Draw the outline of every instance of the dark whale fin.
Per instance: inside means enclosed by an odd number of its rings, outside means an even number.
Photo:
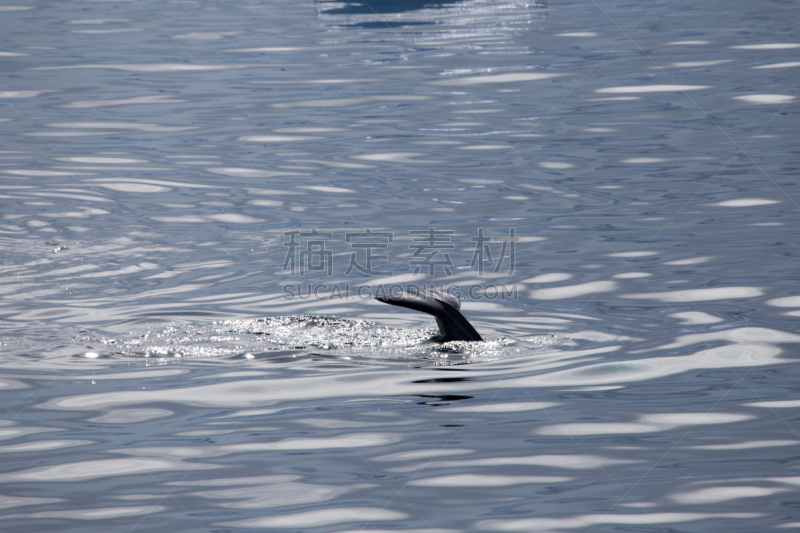
[[[459,300],[451,295],[435,290],[429,290],[423,293],[414,293],[406,291],[385,296],[379,296],[375,298],[382,302],[426,313],[435,317],[442,337],[442,342],[457,341],[483,341],[482,337],[459,311],[460,305]]]

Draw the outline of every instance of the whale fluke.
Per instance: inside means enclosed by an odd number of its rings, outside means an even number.
[[[426,313],[435,317],[442,337],[442,342],[457,341],[483,341],[481,336],[460,312],[460,301],[451,295],[435,290],[429,290],[421,293],[405,291],[384,296],[379,296],[375,298],[382,302]]]

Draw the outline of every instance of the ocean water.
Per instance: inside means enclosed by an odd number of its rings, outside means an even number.
[[[11,531],[531,532],[780,532],[800,529],[798,212],[800,39],[795,2],[385,0],[323,1],[34,1],[0,5],[0,530]],[[441,344],[432,317],[379,303],[375,295],[427,285],[450,291],[486,342]]]

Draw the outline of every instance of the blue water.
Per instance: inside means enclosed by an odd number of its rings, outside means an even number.
[[[326,531],[748,532],[800,530],[798,458],[800,293],[797,286],[799,39],[793,2],[357,1],[347,3],[242,0],[238,2],[28,2],[0,6],[0,472],[0,516],[3,531]],[[374,301],[381,292],[431,285],[453,292],[486,343],[439,343],[433,318]]]

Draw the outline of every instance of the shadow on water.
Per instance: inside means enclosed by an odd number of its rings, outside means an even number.
[[[344,3],[338,2],[332,2],[328,0],[318,0],[317,2],[319,9],[327,14],[334,15],[370,15],[393,14],[405,13],[425,9],[435,9],[449,7],[464,3],[467,0],[374,0],[366,1],[362,0]],[[336,7],[331,8],[326,7],[331,4]]]
[[[456,9],[460,7],[466,10],[477,9],[486,9],[485,5],[467,0],[381,0],[367,1],[361,0],[343,3],[326,0],[317,0],[316,4],[320,15],[327,17],[332,17],[335,22],[346,27],[364,29],[390,29],[411,26],[437,25],[439,21],[427,15],[425,20],[419,14],[424,11]],[[546,0],[540,0],[529,6],[536,8],[547,8]]]

